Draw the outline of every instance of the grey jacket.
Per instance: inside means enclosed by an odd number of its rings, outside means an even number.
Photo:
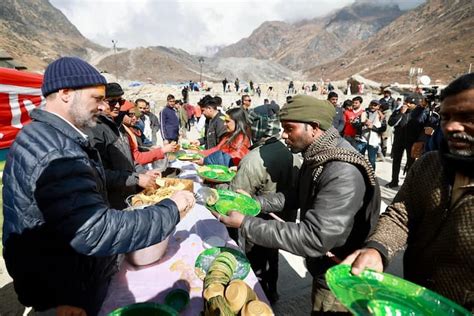
[[[336,114],[333,120],[333,127],[337,129],[340,135],[341,134],[342,135],[344,128],[345,124],[344,115],[344,109],[341,107],[337,107],[339,106],[335,107],[336,113]]]
[[[356,166],[349,163],[338,161],[327,162],[317,181],[313,180],[312,168],[304,162],[300,170],[297,189],[290,192],[280,192],[256,197],[262,207],[263,212],[276,211],[285,208],[301,208],[301,220],[299,224],[295,223],[271,221],[265,221],[259,218],[245,217],[242,227],[242,235],[252,242],[266,247],[282,249],[298,255],[306,257],[308,270],[325,287],[324,272],[336,263],[324,255],[330,251],[341,259],[362,246],[374,223],[373,217],[378,217],[380,202],[380,194],[377,184],[375,193],[367,190],[363,174]],[[338,147],[352,148],[347,141],[340,138]]]

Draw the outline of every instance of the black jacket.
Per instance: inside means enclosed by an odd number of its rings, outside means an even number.
[[[423,133],[425,125],[427,126],[428,112],[425,108],[419,106],[412,110],[407,110],[405,113],[401,113],[400,109],[394,111],[390,117],[388,121],[389,125],[394,127],[394,145],[405,145],[410,146],[417,141],[423,139]]]
[[[135,167],[131,153],[128,137],[120,131],[115,122],[106,116],[100,115],[97,124],[94,128],[87,129],[86,133],[89,137],[90,142],[93,147],[98,150],[105,170],[107,186],[108,199],[111,207],[118,209],[126,208],[125,199],[129,196],[136,193],[140,189],[137,185],[138,181],[138,173],[135,172]]]
[[[306,257],[308,270],[319,283],[325,286],[324,275],[327,269],[336,263],[324,255],[330,251],[341,259],[362,246],[369,233],[374,227],[378,218],[380,203],[380,191],[377,183],[375,191],[369,190],[360,169],[349,163],[338,161],[332,161],[325,164],[323,171],[315,183],[313,179],[312,168],[304,161],[300,170],[297,189],[291,192],[280,192],[256,197],[262,208],[262,212],[276,212],[288,208],[301,208],[300,223],[268,221],[253,217],[245,217],[242,227],[242,235],[254,243],[270,248],[279,248],[301,256]],[[352,148],[347,141],[340,139],[338,147]]]
[[[41,311],[61,305],[70,305],[84,308],[88,315],[96,315],[105,296],[109,280],[116,269],[116,254],[131,252],[159,242],[171,233],[179,219],[179,214],[175,203],[168,199],[159,204],[131,212],[121,211],[109,208],[106,200],[105,175],[98,153],[78,131],[60,117],[42,110],[36,109],[31,112],[32,122],[23,128],[10,149],[3,176],[4,225],[3,229],[4,257],[9,274],[13,277],[14,286],[21,303]]]
[[[222,113],[218,112],[214,118],[210,119],[206,119],[205,133],[205,137],[200,139],[200,144],[204,144],[206,149],[212,148],[218,145],[222,138],[227,132],[227,130],[223,120],[220,118],[224,115]]]

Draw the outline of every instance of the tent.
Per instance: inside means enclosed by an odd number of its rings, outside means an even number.
[[[0,160],[5,160],[6,149],[10,147],[14,140],[17,134],[24,125],[28,124],[31,120],[29,114],[33,109],[41,105],[45,100],[41,92],[41,87],[43,76],[39,74],[30,73],[6,68],[0,68]]]

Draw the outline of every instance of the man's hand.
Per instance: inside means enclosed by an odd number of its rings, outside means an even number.
[[[240,228],[245,217],[246,216],[236,211],[230,211],[226,214],[228,215],[223,215],[216,212],[212,212],[215,217],[224,224],[228,227],[236,228]]]
[[[63,306],[58,306],[56,309],[56,316],[87,316],[86,312],[83,309],[76,307],[65,305],[61,305]]]
[[[408,107],[406,104],[403,104],[400,110],[401,113],[405,113],[407,111]]]
[[[151,188],[156,188],[156,184],[155,179],[156,181],[157,176],[151,175],[147,173],[143,174],[139,174],[138,179],[138,185],[142,188],[146,189]]]
[[[354,275],[358,275],[366,268],[372,269],[378,272],[383,272],[383,265],[382,258],[380,254],[376,249],[370,248],[365,248],[363,249],[357,250],[350,255],[342,261],[342,264],[347,264],[352,265],[351,271]]]
[[[166,144],[165,143],[162,147],[163,154],[164,153],[171,152],[175,152],[177,149],[177,144],[174,142]]]
[[[203,166],[201,165],[204,165],[204,160],[203,158],[199,158],[199,159],[193,161],[195,164]]]
[[[180,216],[181,221],[194,206],[195,204],[195,199],[193,193],[186,191],[182,190],[184,191],[177,191],[169,198],[175,202],[178,208]]]
[[[155,177],[155,179],[159,177],[161,177],[161,171],[160,171],[157,169],[151,169],[153,170],[149,170],[145,172],[145,174]]]
[[[430,136],[434,133],[434,129],[431,127],[424,127],[424,133],[429,136]]]

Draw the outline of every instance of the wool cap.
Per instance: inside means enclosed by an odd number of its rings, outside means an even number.
[[[124,92],[122,88],[119,84],[114,82],[115,83],[108,83],[106,86],[106,98],[117,97],[123,96]]]
[[[329,129],[332,125],[333,120],[336,114],[335,108],[328,100],[322,100],[306,95],[297,95],[292,97],[288,98],[287,102],[279,112],[280,120],[285,121],[292,121],[310,123],[318,123],[320,128],[323,130]]]
[[[120,112],[127,112],[131,109],[135,107],[135,106],[132,102],[128,101],[125,101],[123,105],[120,108]]]
[[[414,104],[418,106],[420,105],[422,100],[422,96],[416,95],[413,95],[406,97],[404,101],[406,103]]]
[[[59,91],[61,89],[68,89],[66,88],[74,89],[102,85],[106,85],[106,80],[93,66],[79,58],[75,57],[62,57],[49,64],[44,74],[43,81],[41,89],[43,94],[45,97],[52,93]]]

